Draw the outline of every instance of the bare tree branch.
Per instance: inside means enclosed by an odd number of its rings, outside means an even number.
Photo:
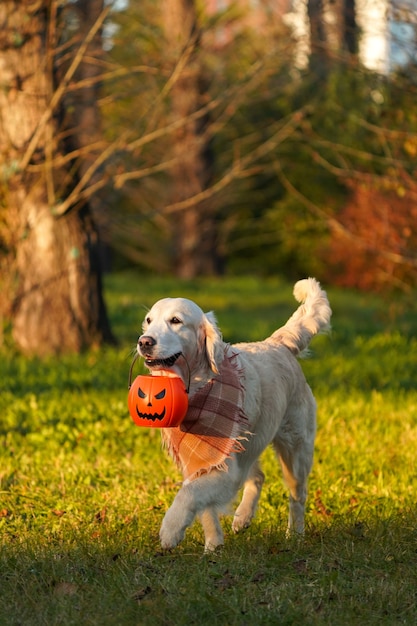
[[[78,67],[82,61],[86,51],[89,45],[105,20],[111,8],[107,6],[102,12],[89,32],[87,36],[80,46],[60,84],[52,96],[51,101],[49,105],[42,116],[19,164],[19,170],[24,171],[32,158],[41,135],[45,128],[53,113],[66,91],[67,86]]]
[[[55,216],[62,216],[82,200],[90,198],[94,192],[108,184],[109,177],[88,187],[89,183],[101,166],[116,153],[120,151],[133,152],[175,132],[186,125],[203,117],[214,110],[223,106],[228,109],[228,117],[232,116],[237,108],[239,102],[253,85],[253,81],[257,82],[261,62],[256,62],[250,69],[241,83],[233,86],[218,97],[213,99],[192,114],[144,134],[142,137],[129,140],[130,131],[126,131],[123,135],[109,145],[101,142],[96,143],[91,146],[73,151],[64,156],[60,156],[51,162],[54,166],[58,166],[83,155],[87,152],[101,150],[100,154],[90,166],[78,183],[64,201],[54,207]],[[230,171],[214,186],[204,191],[197,197],[193,197],[181,203],[177,203],[166,208],[167,213],[185,209],[206,198],[210,197],[222,189],[234,179],[242,175],[242,163],[247,167],[275,147],[286,137],[279,139],[282,132],[286,134],[287,130],[294,131],[294,120],[298,124],[302,117],[299,111],[292,115],[288,127],[287,124],[268,140],[259,146],[253,153],[253,157],[249,156],[234,165]],[[110,178],[117,188],[121,188],[126,181],[143,178],[149,174],[168,170],[168,162],[172,167],[176,161],[171,160],[160,165],[145,167],[130,173],[117,174]],[[165,94],[173,85],[173,76],[178,79],[179,74],[175,71],[162,90]],[[28,166],[34,171],[41,166]]]
[[[293,133],[299,124],[304,114],[302,109],[291,115],[283,125],[267,140],[259,145],[247,155],[241,158],[236,160],[232,166],[224,176],[213,185],[198,194],[179,202],[166,206],[164,212],[168,214],[187,209],[197,203],[211,197],[223,189],[234,180],[246,176],[248,167],[274,150]]]
[[[380,185],[384,184],[393,189],[397,188],[400,183],[403,187],[406,177],[409,184],[407,189],[410,199],[417,199],[417,189],[415,183],[402,167],[397,171],[397,175],[382,174],[382,175],[366,172],[351,168],[341,168],[332,164],[321,155],[314,150],[313,155],[314,159],[326,169],[337,177],[349,180],[354,180],[374,184],[376,183]],[[397,166],[402,166],[402,162],[394,161]]]
[[[353,242],[362,249],[375,253],[375,249],[370,247],[365,239],[356,235],[356,234],[347,228],[338,220],[333,216],[330,215],[316,204],[307,198],[307,197],[294,187],[277,163],[275,165],[278,176],[280,180],[289,193],[293,196],[312,213],[327,223],[330,229],[341,234],[347,239]],[[396,264],[405,265],[412,267],[417,267],[417,257],[408,257],[382,249],[377,252],[382,257]]]

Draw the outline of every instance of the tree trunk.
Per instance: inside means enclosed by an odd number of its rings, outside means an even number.
[[[174,119],[184,121],[174,138],[175,165],[172,171],[172,184],[171,202],[175,204],[195,197],[208,187],[212,179],[213,158],[207,133],[208,115],[194,120],[190,117],[207,102],[207,86],[200,54],[200,34],[195,3],[191,0],[166,0],[164,7],[165,30],[170,53],[175,62],[184,65],[171,90],[171,111]],[[212,200],[200,201],[196,200],[190,202],[189,206],[175,213],[173,219],[175,250],[174,264],[176,273],[181,277],[187,278],[218,273],[221,261],[217,250],[217,228],[215,211]]]
[[[356,55],[358,48],[358,30],[356,20],[356,0],[307,0],[307,8],[309,20],[311,45],[310,66],[316,73],[323,73],[332,57],[339,61],[341,52],[350,55]]]
[[[356,19],[356,0],[344,0],[343,5],[343,47],[350,55],[357,55],[358,51],[358,27]]]
[[[309,20],[310,36],[310,46],[311,50],[309,63],[312,70],[319,75],[326,74],[328,61],[327,38],[324,17],[324,7],[323,0],[307,0],[307,12]]]
[[[10,308],[13,336],[19,349],[28,354],[44,355],[79,350],[102,342],[113,340],[102,295],[97,231],[88,204],[80,204],[60,217],[54,216],[54,209],[76,183],[72,172],[67,165],[57,165],[58,158],[65,155],[57,138],[62,129],[56,124],[62,113],[57,105],[51,116],[47,113],[54,91],[55,52],[50,45],[57,28],[58,2],[45,0],[41,2],[3,0],[0,6],[0,21],[2,28],[0,55],[0,81],[8,88],[0,90],[0,126],[4,144],[1,157],[4,161],[3,167],[9,174],[3,205],[8,224],[14,226],[14,236],[8,238],[8,252],[15,255],[15,273],[17,281],[14,294],[10,294]],[[38,140],[33,147],[30,143],[34,137]],[[17,164],[26,163],[20,171]],[[68,134],[75,131],[66,129]]]
[[[112,339],[101,293],[100,273],[98,263],[98,238],[94,224],[87,210],[72,211],[58,219],[54,218],[46,202],[40,196],[37,202],[33,196],[25,201],[21,208],[21,227],[26,228],[26,235],[17,248],[17,268],[19,279],[19,288],[13,309],[13,336],[18,347],[25,353],[42,355],[80,350]],[[28,218],[33,211],[34,223],[28,224]],[[32,210],[36,203],[36,211]]]

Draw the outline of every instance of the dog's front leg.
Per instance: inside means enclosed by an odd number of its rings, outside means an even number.
[[[160,532],[160,539],[163,549],[173,549],[184,537],[186,529],[190,526],[196,515],[200,515],[205,535],[205,543],[207,551],[223,544],[223,535],[217,515],[217,511],[221,509],[233,499],[239,486],[234,464],[230,463],[228,471],[222,471],[214,470],[195,479],[183,485],[166,514],[163,520]]]
[[[184,537],[186,529],[191,525],[197,512],[190,483],[183,486],[177,494],[171,506],[166,513],[163,520],[159,534],[161,545],[163,549],[169,549],[173,548],[181,542]]]
[[[221,527],[218,512],[216,507],[205,509],[200,515],[200,520],[203,528],[205,539],[205,552],[212,552],[219,546],[223,545],[224,539],[223,531]]]

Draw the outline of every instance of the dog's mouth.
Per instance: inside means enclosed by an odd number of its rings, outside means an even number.
[[[177,360],[181,355],[183,353],[179,352],[164,359],[152,359],[148,357],[145,358],[145,365],[150,368],[155,367],[172,367]]]

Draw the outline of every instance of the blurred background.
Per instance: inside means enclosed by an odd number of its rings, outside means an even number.
[[[141,276],[171,276],[178,281],[219,276],[279,276],[290,281],[312,274],[327,285],[381,293],[394,300],[399,293],[414,295],[417,273],[417,159],[417,10],[414,0],[42,0],[2,0],[0,7],[0,308],[3,337],[11,335],[18,350],[26,354],[54,354],[114,341],[102,292],[102,274],[135,268],[140,291]]]

